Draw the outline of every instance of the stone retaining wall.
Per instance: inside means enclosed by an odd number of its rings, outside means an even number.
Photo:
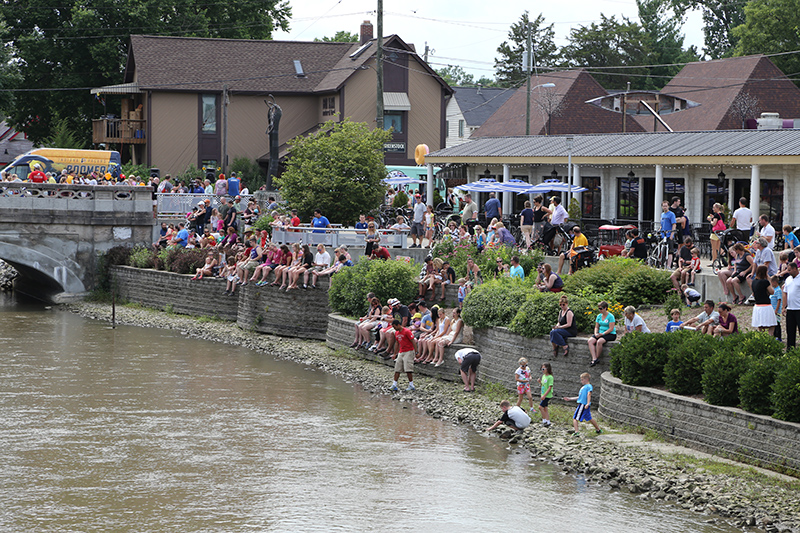
[[[514,375],[520,357],[527,357],[534,376],[538,377],[540,364],[544,362],[550,362],[555,376],[554,397],[575,396],[580,387],[580,373],[587,372],[591,373],[594,390],[592,398],[599,399],[601,384],[600,376],[608,367],[606,349],[598,365],[589,368],[590,358],[585,338],[577,338],[571,342],[569,356],[553,358],[551,346],[548,339],[528,339],[512,333],[505,328],[493,328],[489,330],[474,330],[474,347],[483,355],[478,374],[478,383],[496,382],[503,384],[510,390],[515,390],[516,386]],[[332,313],[328,320],[327,345],[333,349],[347,348],[353,342],[355,321]],[[415,365],[415,371],[430,376],[434,376],[449,380],[459,380],[459,369],[453,356],[456,351],[468,345],[455,345],[448,348],[445,353],[445,364],[437,368],[426,365]],[[363,358],[383,362],[382,358],[364,350],[353,350]]]
[[[328,279],[320,279],[317,289],[299,289],[286,292],[270,286],[260,287],[250,284],[238,288],[233,296],[224,295],[226,281],[220,278],[208,278],[192,281],[191,276],[156,270],[119,266],[112,268],[112,276],[118,295],[128,301],[163,310],[168,308],[177,313],[193,316],[206,316],[236,322],[241,328],[274,335],[324,340],[327,328],[327,317],[330,312],[328,305]]]
[[[297,289],[286,292],[270,286],[259,287],[251,284],[239,288],[237,292],[238,300],[238,310],[237,325],[243,329],[275,335],[311,339],[325,340],[330,310],[328,303],[328,292],[329,282],[327,278],[318,280],[317,289]]]
[[[349,319],[337,314],[329,314],[328,319],[328,325],[326,343],[331,349],[348,349],[364,359],[379,362],[394,367],[394,360],[386,360],[364,349],[355,349],[348,348],[354,339],[354,335],[356,320]],[[446,348],[442,365],[438,367],[431,365],[416,364],[414,372],[427,376],[436,377],[444,380],[461,382],[459,367],[454,357],[455,351],[469,346],[462,344],[455,344]],[[479,367],[478,380],[480,381],[481,371]]]
[[[674,394],[654,388],[627,386],[607,372],[602,375],[603,395],[599,408],[601,414],[624,424],[651,429],[666,437],[673,439],[690,447],[715,453],[746,457],[778,470],[789,469],[796,473],[800,471],[800,424],[780,421],[766,416],[752,414],[737,408],[714,406],[693,398]]]
[[[225,281],[218,278],[205,278],[201,280],[192,281],[191,276],[156,270],[135,268],[126,266],[116,266],[111,269],[112,281],[119,296],[130,302],[162,310],[170,309],[176,313],[197,316],[217,317],[229,321],[236,321],[238,313],[238,298],[224,295]]]
[[[506,328],[474,329],[473,336],[475,346],[482,353],[481,377],[484,381],[499,382],[510,388],[515,388],[514,374],[520,357],[527,358],[533,375],[539,376],[540,365],[548,361],[552,366],[554,378],[554,397],[559,398],[566,396],[576,396],[580,386],[580,374],[587,372],[592,376],[593,400],[597,401],[601,394],[602,386],[600,377],[609,367],[609,349],[616,343],[610,343],[605,347],[597,365],[593,367],[588,366],[591,360],[586,337],[577,337],[569,340],[570,352],[565,358],[560,349],[558,356],[554,357],[549,338],[526,338],[511,332]]]

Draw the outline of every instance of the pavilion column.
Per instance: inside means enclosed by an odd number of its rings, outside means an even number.
[[[661,212],[661,205],[663,201],[664,188],[663,165],[656,164],[655,167],[655,184],[654,205],[655,203],[654,212],[654,222],[660,222]]]
[[[515,193],[509,192],[502,192],[502,212],[504,216],[510,216],[512,209],[512,195]],[[510,164],[503,164],[503,182],[507,184],[510,180]]]
[[[750,197],[750,209],[753,214],[753,219],[757,220],[760,215],[759,211],[760,197],[760,165],[752,165],[751,170]]]
[[[572,186],[575,187],[580,187],[581,185],[580,170],[580,166],[577,164],[573,165]],[[579,193],[573,193],[573,196],[577,199],[579,206],[583,207],[582,206],[582,195]]]
[[[427,195],[427,205],[436,207],[433,205],[434,199],[434,178],[433,165],[429,163],[425,166],[427,166],[427,183],[426,187]]]

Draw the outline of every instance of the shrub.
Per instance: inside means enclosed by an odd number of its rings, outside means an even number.
[[[591,267],[582,269],[564,280],[564,290],[569,293],[578,294],[588,291],[597,294],[602,294],[609,299],[613,299],[625,305],[658,304],[663,303],[671,286],[668,272],[651,268],[632,258],[624,258],[617,256],[597,263]]]
[[[436,245],[431,252],[432,257],[448,261],[459,277],[463,276],[466,271],[466,263],[469,258],[473,259],[479,267],[484,280],[493,279],[493,272],[496,265],[496,259],[499,257],[508,265],[512,256],[517,255],[526,276],[526,281],[535,271],[536,265],[543,261],[544,257],[542,251],[536,250],[531,253],[521,253],[518,247],[501,246],[497,248],[487,248],[482,253],[478,251],[477,246],[468,241],[463,241],[456,244],[451,241],[446,241]]]
[[[110,268],[114,266],[127,264],[131,252],[131,248],[124,246],[115,246],[104,252],[99,253],[97,260],[97,287],[100,291],[109,292],[111,288]]]
[[[702,388],[705,401],[713,405],[734,406],[739,406],[739,380],[747,369],[748,357],[734,348],[734,344],[739,342],[739,335],[731,335],[725,339],[725,343],[720,343],[716,351],[703,362]]]
[[[673,288],[668,290],[663,304],[663,308],[665,315],[671,319],[671,309],[677,309],[682,315],[683,307],[683,302],[681,298],[680,292]]]
[[[761,358],[751,356],[747,369],[739,379],[739,393],[741,408],[756,414],[772,415],[774,410],[773,405],[771,391],[776,378],[777,371],[781,367],[783,355],[776,356],[771,355]]]
[[[473,289],[464,301],[462,318],[465,324],[477,328],[485,328],[495,326],[508,326],[511,322],[518,310],[525,302],[528,296],[535,290],[518,279],[502,278],[487,282]]]
[[[664,381],[664,369],[668,359],[668,354],[695,332],[687,331],[677,331],[669,333],[647,333],[631,332],[622,337],[618,344],[613,347],[610,353],[611,357],[611,372],[626,384],[637,386],[647,386],[662,385]]]
[[[401,190],[402,191],[398,191],[394,198],[392,203],[392,207],[397,208],[406,208],[408,203],[409,198],[405,192]]]
[[[260,165],[254,160],[244,156],[240,156],[234,158],[229,170],[237,173],[244,185],[248,187],[251,193],[256,190],[262,185],[266,183],[266,174]]]
[[[690,395],[702,393],[702,379],[703,362],[714,353],[719,344],[719,340],[712,336],[696,333],[689,334],[684,341],[671,350],[664,368],[664,383],[672,393]]]
[[[412,301],[417,293],[417,285],[415,271],[417,267],[402,261],[391,261],[371,260],[363,256],[353,267],[344,268],[332,277],[329,292],[329,302],[332,309],[347,316],[362,316],[368,305],[366,295],[373,291],[384,306],[389,298],[397,298],[405,303]]]
[[[265,230],[272,236],[272,232],[273,228],[271,224],[274,220],[271,214],[266,214],[261,216],[257,219],[253,225],[253,230],[259,232]]]
[[[128,261],[128,265],[136,268],[149,269],[154,268],[157,261],[156,251],[151,248],[143,246],[136,246],[131,251]]]
[[[596,293],[604,293],[608,291],[618,282],[633,271],[643,266],[638,260],[616,256],[599,262],[588,268],[583,268],[564,279],[564,291],[571,293],[577,293],[582,289],[587,288]]]
[[[775,337],[766,332],[758,331],[752,331],[735,337],[735,342],[730,343],[730,349],[735,350],[745,356],[760,359],[768,357],[780,358],[784,352],[782,343],[778,341]],[[730,335],[727,339],[731,339]]]
[[[792,422],[800,422],[800,411],[797,407],[800,403],[800,349],[791,349],[781,360],[775,376],[775,381],[772,387],[772,398],[775,418]]]
[[[643,304],[660,304],[664,302],[667,295],[667,291],[672,287],[669,272],[640,265],[632,272],[618,281],[613,290],[616,300],[627,305],[639,306]]]
[[[169,270],[179,274],[195,274],[197,268],[202,267],[205,263],[205,258],[207,254],[207,250],[197,249],[189,249],[177,248],[176,253],[172,256],[172,260],[169,266]]]
[[[510,324],[509,328],[514,332],[525,337],[548,336],[552,326],[556,323],[559,311],[559,301],[561,294],[557,293],[549,293],[532,292],[516,313]],[[576,324],[579,331],[588,331],[593,326],[581,310],[589,303],[582,298],[571,296],[569,302],[575,316]]]

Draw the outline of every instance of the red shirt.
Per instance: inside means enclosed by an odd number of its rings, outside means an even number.
[[[47,181],[47,177],[46,176],[43,172],[38,170],[34,170],[34,171],[30,173],[29,178],[31,182],[36,183],[43,183]]]
[[[402,328],[400,331],[395,330],[395,337],[398,344],[400,353],[405,352],[413,351],[415,350],[413,341],[414,337],[413,333],[407,328]]]
[[[294,228],[295,227],[299,226],[301,222],[300,218],[296,216],[291,219],[291,224]]]
[[[379,258],[383,259],[387,259],[387,260],[391,258],[391,256],[387,249],[383,247],[379,247],[379,248],[373,250],[372,254],[376,257]]]

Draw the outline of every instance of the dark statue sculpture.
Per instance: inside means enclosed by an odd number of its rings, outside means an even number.
[[[272,101],[265,101],[269,108],[268,115],[268,128],[266,132],[269,137],[269,166],[266,185],[267,190],[272,190],[272,178],[277,176],[279,159],[279,125],[282,114],[282,108],[276,103],[273,95],[269,95]]]

